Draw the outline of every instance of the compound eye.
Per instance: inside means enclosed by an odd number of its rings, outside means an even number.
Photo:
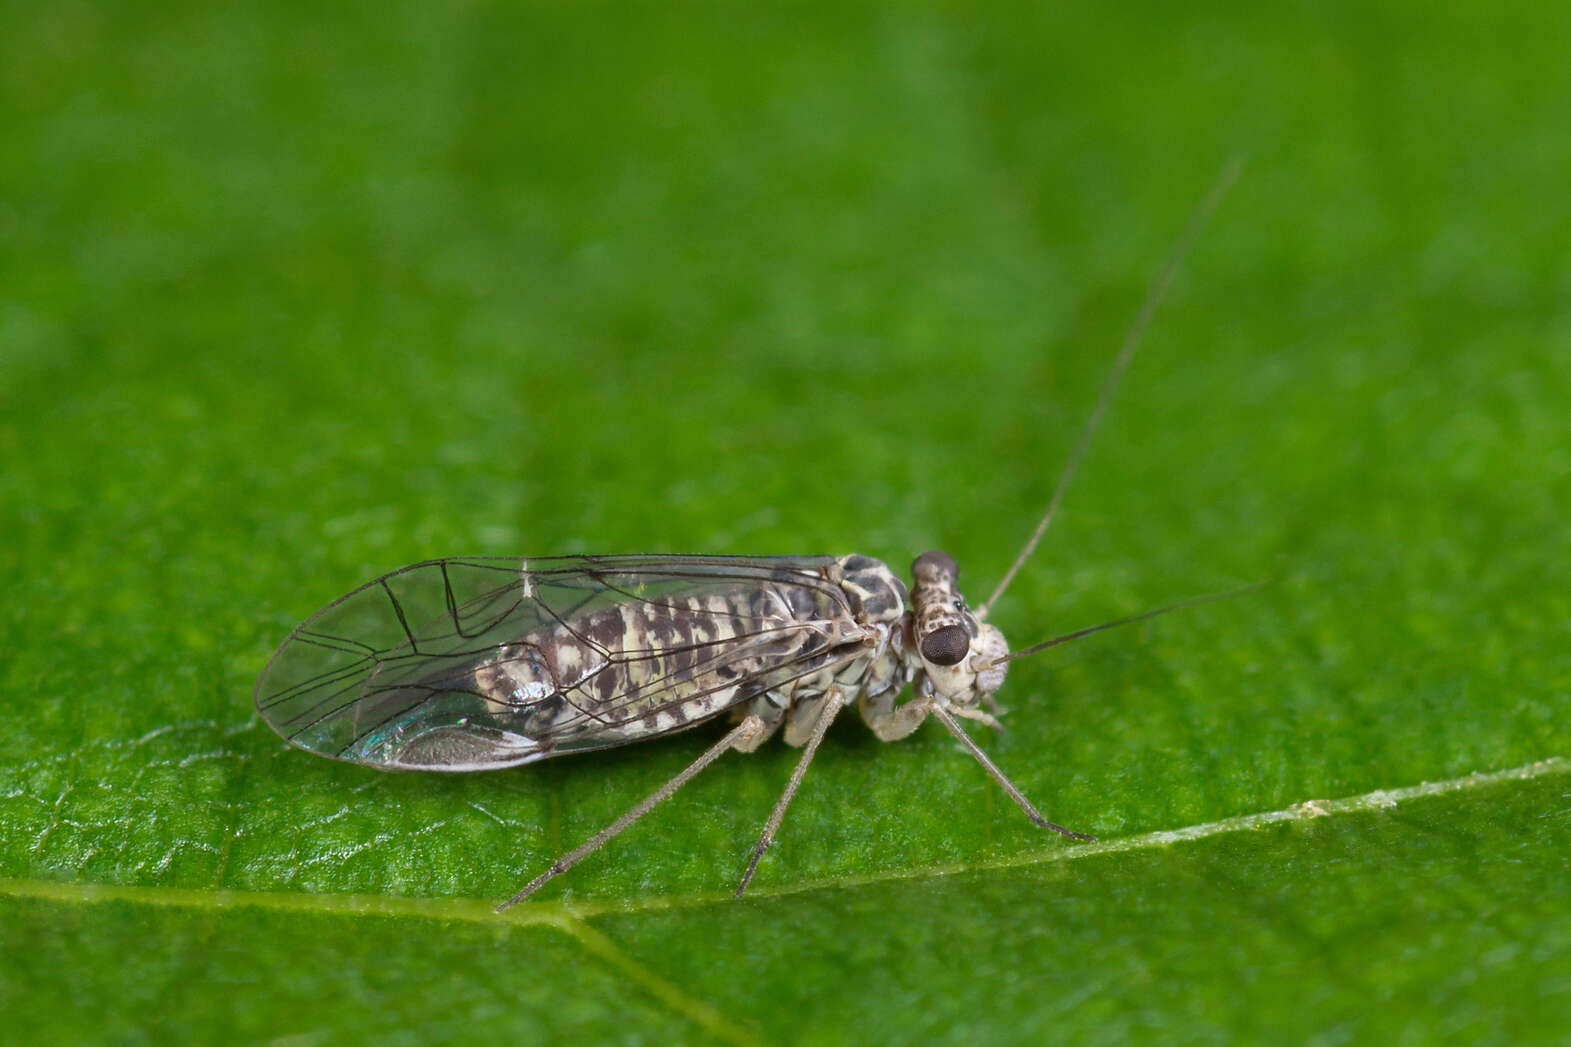
[[[926,636],[921,643],[921,654],[924,660],[935,665],[948,666],[959,663],[968,653],[970,646],[970,637],[963,625],[955,624],[938,629]]]

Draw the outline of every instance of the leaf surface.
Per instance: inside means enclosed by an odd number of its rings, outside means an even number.
[[[373,11],[27,8],[6,19],[0,209],[0,848],[0,1008],[25,1040],[428,1040],[464,1035],[616,1042],[1241,1042],[1553,1043],[1571,1020],[1567,871],[1571,570],[1564,552],[1571,471],[1565,101],[1571,94],[1568,15],[1538,5],[1081,11],[992,3],[903,9],[618,10],[380,7]],[[250,690],[269,653],[298,621],[381,571],[435,556],[633,552],[868,553],[899,567],[929,547],[954,554],[973,603],[984,598],[1038,519],[1142,293],[1219,166],[1239,153],[1248,170],[1189,258],[1042,548],[991,614],[1016,646],[1204,592],[1272,578],[1264,590],[1108,632],[1011,665],[1005,733],[983,744],[1050,819],[1101,838],[1089,851],[1038,832],[939,729],[883,746],[848,718],[828,738],[747,901],[722,904],[796,756],[782,745],[722,760],[663,807],[504,921],[490,906],[687,764],[715,735],[703,732],[503,773],[389,776],[292,752],[253,715]]]

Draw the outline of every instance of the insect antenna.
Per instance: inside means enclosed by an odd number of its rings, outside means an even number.
[[[983,670],[1037,653],[1112,628],[1152,618],[1173,611],[1198,605],[1232,598],[1264,587],[1272,583],[1270,579],[1230,590],[1200,595],[1135,614],[1084,628],[1049,639],[990,661],[978,667],[978,671]]]
[[[1035,825],[1079,841],[1095,841],[1094,836],[1073,831],[1047,820],[1020,790],[993,762],[942,704],[935,702],[928,707],[931,713],[968,751],[994,781],[1026,814]],[[1202,595],[1058,636],[1024,649],[990,661],[975,668],[978,672],[1114,627],[1147,619],[1178,609],[1234,597],[1270,584],[1269,580],[1227,591]]]
[[[1244,157],[1235,155],[1226,162],[1205,197],[1194,211],[1164,265],[1148,288],[1144,299],[1124,338],[1119,352],[1109,370],[1098,399],[1058,480],[1045,512],[1024,546],[991,595],[975,613],[981,619],[1002,595],[1021,567],[1032,554],[1049,526],[1108,408],[1121,379],[1136,354],[1145,332],[1183,262],[1206,224],[1240,174]]]

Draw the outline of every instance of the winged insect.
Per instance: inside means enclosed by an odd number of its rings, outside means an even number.
[[[931,716],[952,733],[1035,824],[1078,840],[1092,839],[1047,820],[963,730],[961,718],[998,727],[995,699],[1010,661],[1100,630],[1219,596],[1208,596],[1069,633],[1011,653],[1002,632],[986,618],[1049,527],[1158,305],[1196,235],[1240,171],[1236,160],[1224,168],[1145,297],[1040,521],[985,604],[972,610],[957,586],[959,567],[949,554],[933,550],[915,557],[909,588],[886,564],[863,555],[762,557],[650,555],[438,559],[397,569],[342,597],[295,629],[274,654],[256,684],[255,702],[264,720],[291,744],[320,755],[389,770],[479,771],[632,743],[728,716],[734,725],[685,769],[524,886],[497,911],[519,902],[632,824],[728,751],[751,752],[776,733],[803,751],[764,828],[735,892],[743,894],[832,721],[851,704],[881,741],[904,739]]]

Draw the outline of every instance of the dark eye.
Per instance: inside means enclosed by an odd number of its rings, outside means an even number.
[[[966,630],[962,625],[956,624],[938,629],[924,638],[921,643],[921,653],[924,660],[936,665],[946,666],[956,664],[962,660],[969,650],[970,640]]]

